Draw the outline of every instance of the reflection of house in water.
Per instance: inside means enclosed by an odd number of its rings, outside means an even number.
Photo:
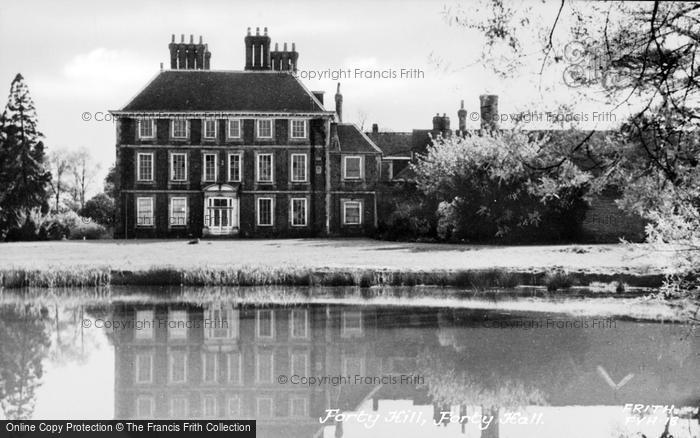
[[[438,419],[442,410],[463,414],[468,406],[491,406],[495,415],[510,402],[523,406],[577,407],[586,406],[621,406],[626,402],[696,407],[700,337],[682,338],[679,328],[668,325],[618,321],[614,328],[559,329],[536,327],[514,329],[518,322],[543,322],[549,316],[497,314],[474,310],[322,305],[252,307],[227,304],[207,304],[200,306],[181,304],[136,305],[115,305],[112,319],[144,325],[115,333],[115,418],[166,418],[257,419],[259,436],[311,437],[333,424],[318,424],[328,408],[351,412],[365,405],[381,412],[380,400],[405,400],[418,409],[428,408]],[[278,376],[381,376],[415,373],[425,377],[425,387],[412,384],[369,385],[365,384],[325,384],[309,386],[278,382]],[[616,383],[629,374],[635,375],[627,384],[614,390],[601,375],[602,368]],[[498,435],[498,427],[482,433],[482,437]],[[340,426],[333,433],[343,434]]]
[[[115,361],[115,418],[164,418],[258,419],[258,436],[311,436],[320,429],[319,419],[329,407],[352,411],[368,395],[419,400],[428,403],[427,398],[412,385],[379,386],[363,384],[336,386],[326,384],[311,386],[278,382],[278,376],[374,376],[413,371],[416,353],[406,341],[412,335],[395,325],[395,336],[389,335],[396,318],[382,322],[377,312],[350,307],[332,308],[321,306],[256,308],[211,304],[200,307],[181,305],[124,305],[115,307],[114,319],[134,322],[134,328],[117,332]],[[393,351],[400,351],[402,356],[391,356]],[[377,336],[379,328],[383,335]]]

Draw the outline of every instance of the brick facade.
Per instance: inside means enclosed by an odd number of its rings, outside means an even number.
[[[316,94],[309,92],[290,71],[271,72],[272,65],[246,66],[246,71],[216,72],[198,68],[194,67],[161,72],[143,91],[121,110],[113,112],[117,119],[117,177],[120,193],[117,201],[115,238],[167,238],[211,236],[272,237],[301,237],[325,235],[367,235],[376,227],[376,187],[380,177],[381,151],[353,125],[336,123],[337,114],[324,109]],[[344,156],[361,157],[362,167],[361,178],[347,180],[342,176]],[[331,131],[335,148],[331,152]]]

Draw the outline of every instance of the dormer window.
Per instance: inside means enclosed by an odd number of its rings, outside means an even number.
[[[151,139],[155,137],[155,119],[140,119],[138,122],[138,131],[140,139]]]
[[[257,122],[257,138],[266,139],[271,139],[273,135],[273,119],[258,119]]]
[[[171,133],[172,138],[183,139],[187,139],[188,129],[188,121],[184,119],[174,119],[171,124],[172,128]]]

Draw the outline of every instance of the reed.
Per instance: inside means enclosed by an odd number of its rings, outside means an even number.
[[[452,287],[473,290],[496,289],[510,289],[520,286],[545,286],[550,291],[567,289],[575,285],[587,285],[600,280],[610,282],[617,280],[615,286],[616,292],[623,292],[626,286],[637,286],[633,283],[648,284],[651,280],[645,277],[627,277],[623,280],[612,275],[607,279],[578,272],[549,271],[535,272],[516,272],[506,269],[408,271],[377,269],[312,269],[303,267],[287,266],[276,267],[262,266],[199,267],[185,268],[169,266],[155,266],[145,270],[114,270],[107,267],[51,267],[44,269],[26,269],[18,268],[0,269],[0,286],[6,289],[29,288],[70,288],[116,286],[122,285],[159,286],[349,286],[364,288],[383,286],[429,286]]]

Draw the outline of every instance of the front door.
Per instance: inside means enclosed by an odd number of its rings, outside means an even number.
[[[219,235],[220,234],[230,234],[234,229],[238,228],[238,213],[237,209],[238,199],[227,197],[207,197],[205,204],[205,222],[211,234]]]

